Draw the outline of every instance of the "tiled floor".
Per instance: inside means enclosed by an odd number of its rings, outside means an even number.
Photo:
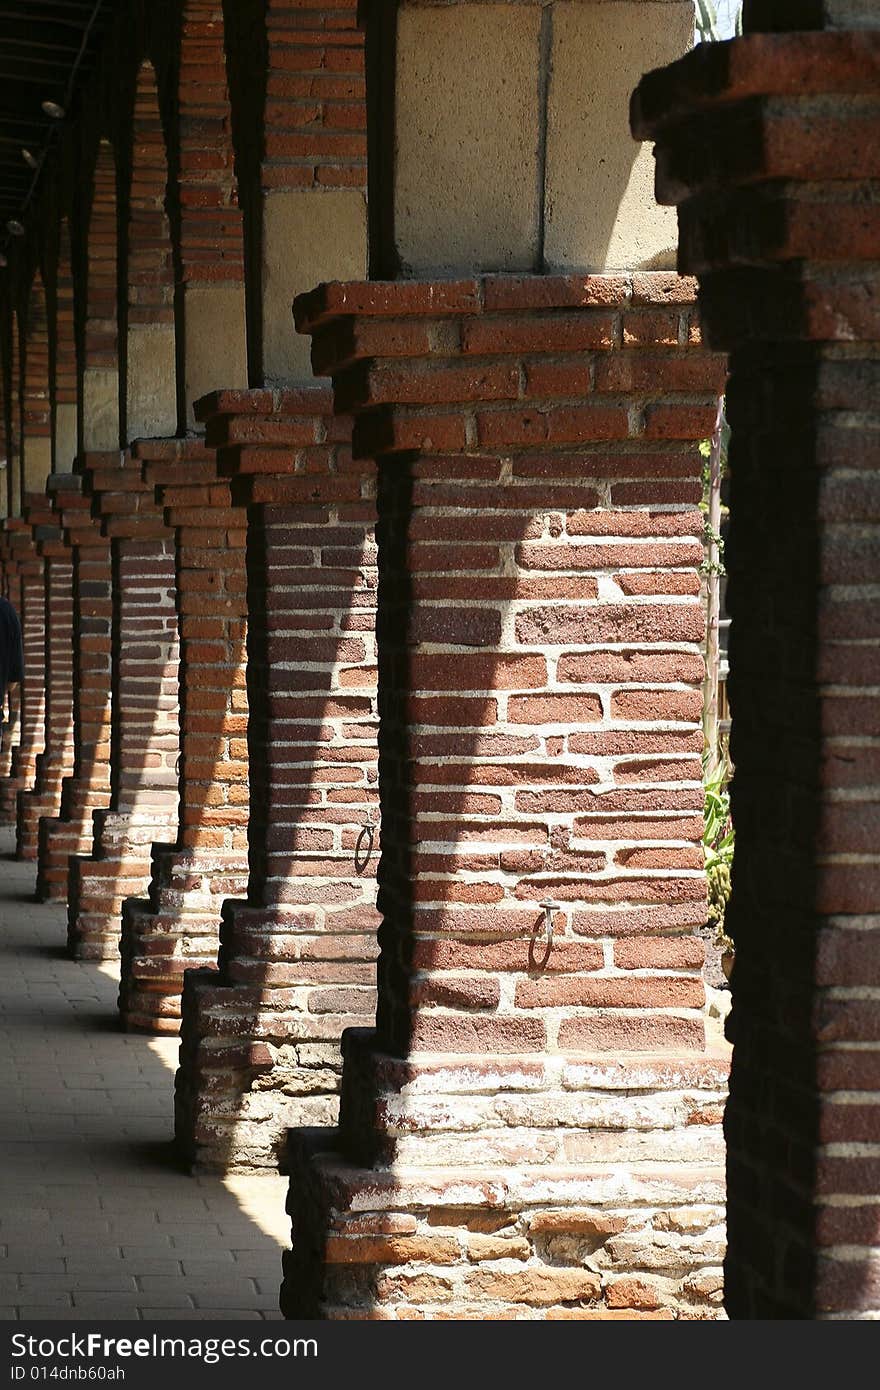
[[[73,962],[65,956],[66,908],[33,902],[34,866],[12,860],[13,832],[0,827],[0,1319],[271,1318],[277,1314],[281,1251],[290,1237],[284,1210],[286,1183],[281,1177],[235,1178],[189,1177],[175,1165],[171,1150],[173,1080],[179,1041],[126,1035],[117,1030],[115,973],[107,966]]]

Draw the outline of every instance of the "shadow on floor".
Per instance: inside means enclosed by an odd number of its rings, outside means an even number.
[[[277,1317],[281,1249],[288,1244],[289,1224],[284,1212],[286,1181],[278,1176],[192,1177],[182,1171],[173,1154],[173,1084],[179,1040],[121,1033],[118,1026],[116,972],[107,965],[71,961],[65,953],[66,911],[64,905],[35,903],[30,892],[35,866],[11,859],[12,830],[0,829],[0,1134],[0,1319],[263,1319]]]

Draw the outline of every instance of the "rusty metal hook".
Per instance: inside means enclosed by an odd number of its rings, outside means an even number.
[[[544,900],[538,905],[543,909],[544,915],[543,923],[536,924],[531,940],[529,950],[529,965],[531,969],[541,970],[545,968],[549,960],[553,945],[553,936],[554,932],[553,913],[561,910],[561,904],[550,900]],[[535,947],[542,930],[546,931],[546,947],[542,959],[538,961],[535,954]]]
[[[356,871],[359,875],[363,873],[367,866],[373,849],[374,843],[375,826],[370,822],[363,825],[356,842],[354,854],[354,860]],[[367,846],[365,855],[361,855],[362,845],[366,837]]]

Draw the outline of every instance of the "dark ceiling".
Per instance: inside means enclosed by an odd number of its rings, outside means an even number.
[[[42,157],[53,127],[61,124],[45,114],[41,104],[49,99],[68,109],[74,93],[94,63],[107,24],[117,5],[117,0],[0,0],[0,246],[7,240],[6,220],[19,217],[28,197],[35,173],[24,160],[21,149],[29,149],[38,160]]]

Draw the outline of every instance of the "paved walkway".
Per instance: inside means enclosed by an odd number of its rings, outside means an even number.
[[[66,908],[33,902],[34,866],[13,861],[13,832],[2,826],[0,840],[0,1319],[103,1319],[210,1318],[263,1319],[277,1317],[281,1251],[289,1240],[289,1221],[284,1211],[287,1182],[280,1177],[236,1178],[190,1177],[176,1168],[171,1150],[173,1080],[179,1041],[122,1034],[117,1027],[115,972],[110,967],[70,961],[65,954]]]

